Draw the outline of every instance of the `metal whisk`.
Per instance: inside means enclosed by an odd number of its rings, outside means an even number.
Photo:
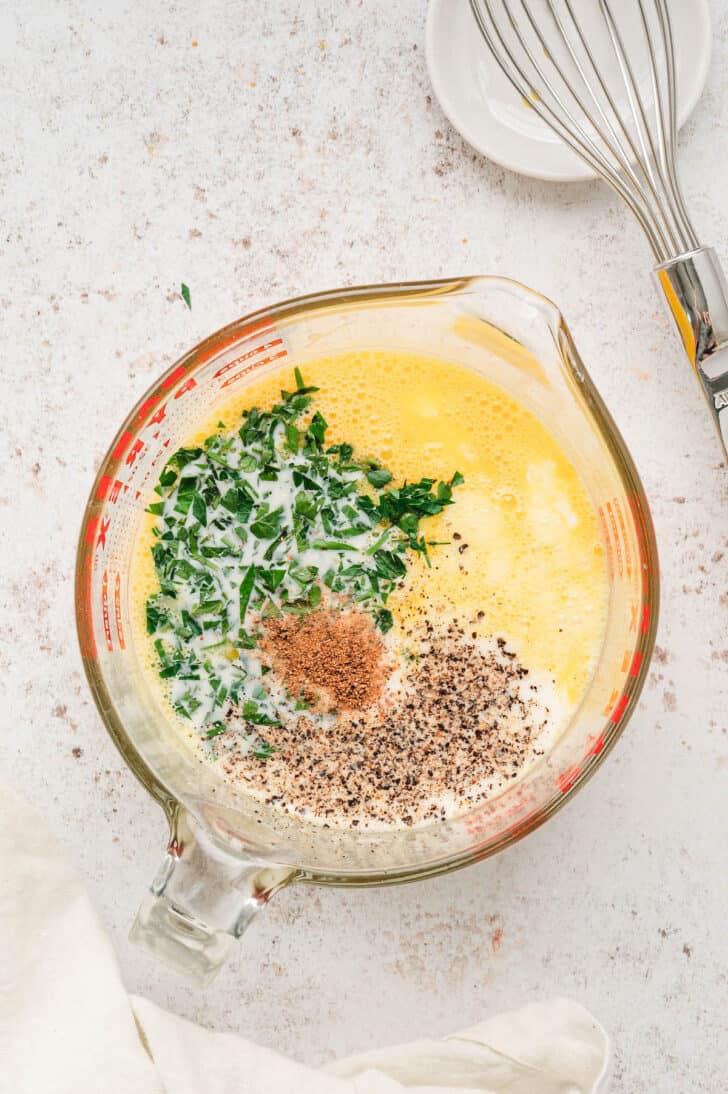
[[[657,261],[655,274],[688,356],[696,371],[728,456],[728,286],[713,249],[701,246],[682,197],[675,159],[677,134],[675,54],[667,0],[469,0],[476,22],[499,67],[528,106],[625,201],[644,231]]]

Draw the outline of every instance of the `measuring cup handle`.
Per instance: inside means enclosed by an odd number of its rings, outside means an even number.
[[[225,962],[235,941],[276,891],[293,879],[295,872],[288,868],[243,858],[218,844],[188,811],[181,806],[176,814],[167,853],[132,926],[129,939],[150,951],[159,959],[200,986],[208,985]]]
[[[712,248],[701,248],[659,265],[655,270],[655,275],[688,357],[696,372],[714,419],[724,451],[728,456],[728,286],[719,260]]]

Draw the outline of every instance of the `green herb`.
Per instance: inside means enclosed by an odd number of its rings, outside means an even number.
[[[453,503],[453,491],[464,479],[457,471],[448,483],[426,478],[396,486],[389,471],[369,459],[358,459],[351,444],[326,445],[327,422],[311,404],[318,388],[307,385],[299,368],[294,369],[295,391],[282,391],[280,401],[267,411],[254,407],[244,412],[238,431],[226,432],[222,425],[198,447],[178,448],[162,471],[149,510],[157,519],[152,554],[160,588],[146,603],[146,626],[154,641],[161,678],[168,680],[173,704],[181,716],[191,720],[205,740],[228,732],[247,735],[253,755],[268,756],[272,747],[260,739],[256,727],[279,725],[283,714],[306,708],[301,697],[275,698],[267,668],[258,658],[259,622],[287,613],[304,614],[318,608],[325,596],[341,597],[362,607],[383,633],[394,627],[394,617],[386,602],[419,555],[429,565],[429,549],[438,545],[421,534],[421,522]]]
[[[294,369],[294,377],[296,384],[296,393],[298,396],[317,392],[320,388],[313,386],[307,386],[304,381],[300,368],[296,366]]]
[[[404,576],[406,572],[406,567],[404,562],[400,556],[391,551],[379,550],[374,553],[374,558],[378,572],[382,577],[396,579]]]
[[[301,436],[299,430],[292,423],[288,422],[285,425],[285,429],[287,445],[290,451],[297,454],[300,444]]]
[[[261,740],[261,741],[253,746],[251,750],[253,755],[256,759],[265,760],[269,758],[278,750],[277,748],[266,741]]]
[[[189,310],[191,310],[191,295],[189,287],[185,283],[181,283],[181,295]]]
[[[207,525],[207,511],[204,499],[200,494],[194,494],[192,502],[192,512],[197,521],[204,525]]]
[[[159,481],[159,488],[167,488],[173,485],[177,478],[177,472],[169,467],[162,472]]]
[[[310,588],[308,595],[308,604],[309,608],[315,608],[320,604],[322,595],[321,586],[313,584]]]
[[[274,592],[279,587],[286,575],[286,570],[282,568],[280,569],[272,569],[261,571],[260,576],[261,585],[270,592]]]
[[[256,567],[252,564],[247,571],[243,580],[240,586],[239,601],[239,614],[241,623],[244,621],[255,581]]]
[[[374,614],[377,624],[384,634],[391,629],[394,623],[392,612],[385,608],[377,608]]]
[[[315,541],[310,545],[316,549],[323,550],[348,551],[356,551],[357,547],[351,544],[334,540],[329,541]]]
[[[181,612],[182,623],[189,633],[196,635],[202,634],[202,629],[189,611],[183,609]]]
[[[227,730],[231,727],[222,721],[215,721],[206,730],[205,736],[208,740],[214,738]]]
[[[283,509],[280,508],[272,512],[259,515],[257,519],[250,525],[250,529],[254,536],[259,539],[273,539],[278,535],[283,517]]]
[[[146,604],[146,626],[148,634],[153,634],[164,627],[167,621],[166,613],[160,608],[159,608],[151,597]]]
[[[366,472],[366,478],[371,485],[377,488],[384,486],[392,480],[392,476],[390,472],[385,469],[377,468],[373,468]]]
[[[257,703],[252,700],[247,700],[243,705],[243,710],[242,715],[245,720],[257,725],[266,725],[271,726],[280,725],[280,721],[260,711]]]
[[[317,411],[314,415],[309,426],[306,436],[312,438],[318,446],[323,445],[327,428],[327,423],[321,414]]]

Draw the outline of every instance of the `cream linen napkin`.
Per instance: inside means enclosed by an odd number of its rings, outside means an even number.
[[[17,1094],[226,1094],[395,1094],[400,1091],[468,1094],[604,1094],[609,1045],[603,1030],[584,1009],[564,999],[537,1004],[492,1019],[443,1041],[422,1041],[346,1059],[322,1071],[308,1068],[238,1036],[215,1033],[166,1012],[147,1000],[126,994],[112,950],[81,883],[37,814],[6,788],[0,798],[0,1090]]]

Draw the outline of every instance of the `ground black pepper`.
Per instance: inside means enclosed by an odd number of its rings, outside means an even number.
[[[227,774],[266,798],[267,803],[353,827],[373,824],[409,825],[443,816],[454,807],[461,811],[482,801],[517,775],[539,752],[539,740],[549,712],[539,699],[539,690],[503,638],[487,647],[470,639],[472,620],[467,629],[457,620],[438,628],[426,619],[405,635],[409,652],[399,685],[382,692],[379,701],[363,710],[342,709],[325,724],[305,712],[281,726],[266,728],[266,738],[276,750],[267,760],[258,760],[234,746],[220,757]]]

